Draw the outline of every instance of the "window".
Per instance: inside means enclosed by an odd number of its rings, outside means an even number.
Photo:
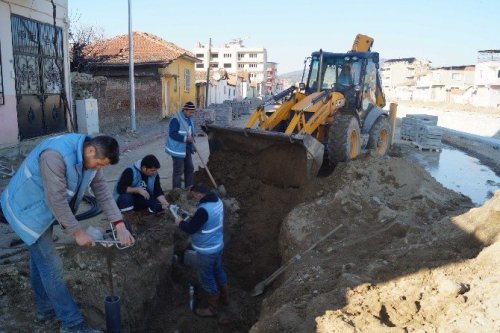
[[[257,68],[257,64],[249,64],[249,68]]]
[[[500,78],[500,69],[497,73],[497,77]],[[1,62],[0,64],[0,70],[1,68]],[[1,75],[1,70],[0,73]]]
[[[231,63],[224,63],[223,67],[226,68],[231,68],[231,66],[232,68]]]
[[[218,64],[216,63],[211,63],[210,66],[210,68],[218,68]]]
[[[245,57],[243,56],[246,54],[242,53],[238,53],[238,60],[240,60]]]
[[[197,53],[196,56],[196,58],[204,58],[204,54],[202,53]]]
[[[190,71],[187,69],[185,69],[184,72],[184,90],[185,92],[189,92],[190,90]]]
[[[257,58],[257,53],[250,53],[249,56],[251,58]]]
[[[202,63],[197,63],[196,66],[196,68],[204,68],[204,64]]]
[[[211,53],[211,58],[213,59],[217,59],[218,57],[218,53]]]
[[[452,79],[457,81],[461,81],[462,79],[462,74],[460,73],[452,73]]]
[[[3,83],[2,70],[2,65],[1,52],[0,55],[0,105],[4,105],[5,101],[4,100]],[[1,46],[0,49],[1,51]]]
[[[254,73],[250,73],[249,77],[250,75],[250,78],[255,78],[256,76],[256,74]]]
[[[238,68],[244,68],[245,67],[244,64],[238,64]]]
[[[223,57],[226,58],[231,58],[231,54],[229,53],[224,53]]]
[[[177,92],[178,86],[178,77],[176,76],[174,77],[174,81],[173,88],[174,92]]]

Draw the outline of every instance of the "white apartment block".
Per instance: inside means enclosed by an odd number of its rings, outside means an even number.
[[[475,90],[472,95],[471,102],[473,105],[485,107],[500,107],[500,50],[486,50],[478,51],[478,62],[475,68],[475,75],[474,80]]]
[[[430,68],[430,61],[426,60],[420,60],[413,57],[409,58],[389,59],[384,62],[381,68],[381,80],[385,94],[388,99],[411,99],[413,91],[416,85],[417,79],[428,72]]]
[[[249,75],[250,81],[258,85],[258,91],[262,96],[267,94],[266,82],[268,82],[267,71],[267,52],[265,48],[249,48],[244,46],[242,39],[235,39],[221,47],[215,47],[199,42],[194,46],[193,51],[195,55],[201,62],[196,64],[196,72],[206,72],[208,67],[215,72],[218,69],[223,69],[230,73],[234,74],[246,71]]]

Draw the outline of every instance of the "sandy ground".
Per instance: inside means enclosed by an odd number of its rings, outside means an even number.
[[[257,179],[251,171],[253,156],[234,155],[229,158],[216,154],[210,155],[209,167],[218,182],[224,184],[228,193],[224,198],[226,212],[224,261],[230,278],[232,303],[215,319],[201,319],[192,314],[187,307],[189,282],[196,285],[196,277],[191,269],[171,263],[171,254],[186,247],[186,237],[175,228],[168,213],[154,216],[141,212],[126,214],[138,241],[134,247],[123,250],[102,248],[80,249],[58,229],[59,249],[64,259],[65,277],[86,318],[95,327],[105,328],[103,298],[111,292],[105,256],[113,256],[112,264],[114,293],[120,297],[123,332],[386,332],[499,332],[500,275],[498,258],[500,221],[500,193],[476,209],[468,198],[443,187],[419,166],[407,160],[406,151],[396,146],[389,157],[365,155],[350,163],[339,165],[331,175],[316,179],[303,186],[290,188]],[[58,327],[36,324],[29,280],[27,254],[22,244],[11,246],[17,238],[5,224],[0,225],[0,332],[53,332]],[[148,133],[155,140],[124,134],[118,139],[131,150],[125,150],[119,165],[106,169],[111,189],[123,168],[148,153],[156,153],[162,165],[160,172],[165,189],[170,189],[171,162],[164,152],[160,127]],[[256,284],[290,261],[295,261],[258,297],[249,296]],[[171,199],[189,210],[195,207],[183,191],[169,192]],[[296,258],[323,236],[341,224],[340,229],[312,250]],[[107,226],[101,215],[82,224]],[[208,157],[206,138],[198,137],[203,157]],[[208,181],[205,171],[196,172],[196,179]]]

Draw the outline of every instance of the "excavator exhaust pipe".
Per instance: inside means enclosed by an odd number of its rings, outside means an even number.
[[[322,164],[324,152],[324,145],[308,134],[287,135],[280,132],[275,132],[211,125],[207,125],[206,130],[211,154],[221,152],[228,155],[225,160],[231,161],[231,152],[237,152],[248,154],[248,174],[265,182],[283,186],[299,187],[305,184],[308,179],[316,176]]]

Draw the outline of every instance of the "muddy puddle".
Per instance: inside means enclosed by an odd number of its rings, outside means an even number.
[[[470,197],[473,203],[478,206],[482,204],[488,199],[492,197],[496,190],[500,190],[500,178],[487,166],[483,164],[477,159],[460,150],[444,145],[442,151],[422,151],[415,149],[415,153],[410,154],[409,158],[419,164],[444,186],[455,191]]]

